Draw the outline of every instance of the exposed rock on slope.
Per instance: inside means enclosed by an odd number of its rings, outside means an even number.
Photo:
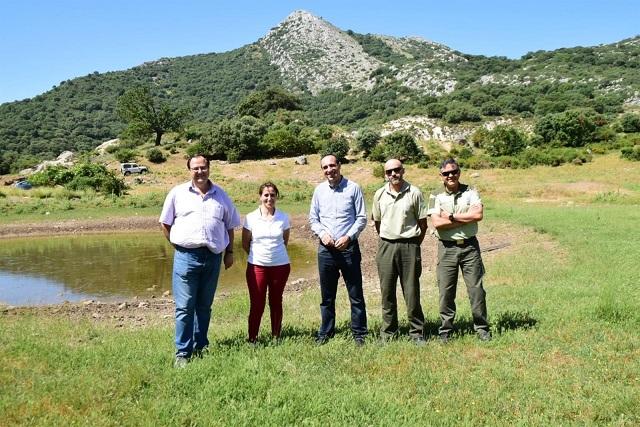
[[[296,11],[259,41],[260,45],[270,53],[272,64],[278,66],[284,78],[306,88],[314,95],[325,88],[339,89],[350,86],[365,89],[370,88],[373,84],[369,77],[382,63],[364,52],[362,46],[354,39],[329,23],[304,11]]]

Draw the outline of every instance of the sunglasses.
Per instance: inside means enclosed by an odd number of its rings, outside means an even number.
[[[451,175],[456,176],[454,175],[458,175],[459,171],[459,169],[454,169],[456,170],[446,171],[441,172],[441,175],[445,177],[447,177]]]
[[[394,173],[399,174],[402,170],[404,168],[400,167],[397,167],[392,169],[386,170],[385,169],[385,174],[388,176],[392,175],[392,173]]]

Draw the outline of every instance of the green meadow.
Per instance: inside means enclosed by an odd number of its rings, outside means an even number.
[[[338,336],[323,347],[314,346],[313,335],[319,323],[319,293],[317,286],[285,294],[284,340],[273,344],[267,335],[268,311],[264,315],[260,345],[253,349],[245,343],[248,297],[240,292],[214,302],[210,353],[179,370],[173,369],[173,318],[139,328],[121,328],[89,318],[79,320],[40,314],[37,310],[16,314],[0,310],[0,425],[185,425],[607,425],[640,425],[640,168],[638,164],[609,155],[582,166],[480,171],[476,179],[466,170],[461,181],[477,184],[483,196],[486,214],[479,233],[495,231],[509,235],[510,246],[485,254],[487,299],[494,340],[483,344],[472,333],[470,312],[462,281],[458,294],[458,332],[446,346],[431,338],[423,348],[402,339],[383,344],[377,340],[380,315],[379,294],[369,288],[367,301],[371,334],[364,348],[355,347],[350,337],[348,302],[344,288],[339,290]],[[422,285],[427,334],[434,335],[438,328],[437,291],[432,274],[424,274]],[[406,178],[426,189],[434,185],[435,171],[409,168]],[[292,211],[305,212],[305,201],[289,202]],[[361,166],[345,165],[346,176]],[[374,186],[374,179],[362,187]]]

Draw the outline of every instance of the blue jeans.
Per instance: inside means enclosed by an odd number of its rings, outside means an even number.
[[[318,333],[318,337],[332,337],[335,332],[335,301],[337,292],[338,278],[342,275],[346,285],[351,305],[351,329],[354,337],[363,337],[367,335],[367,325],[366,310],[362,285],[361,262],[361,255],[358,242],[354,241],[345,251],[340,251],[320,245],[318,249],[318,263],[321,293],[322,300],[320,305],[321,317],[321,325]]]
[[[209,343],[207,336],[211,315],[211,309],[216,289],[221,266],[222,254],[214,254],[207,248],[188,248],[176,247],[174,255],[172,288],[176,307],[175,312],[176,324],[175,331],[176,355],[190,357],[194,349],[198,350],[206,347]]]

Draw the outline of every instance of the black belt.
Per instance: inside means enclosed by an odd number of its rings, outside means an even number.
[[[419,244],[420,242],[419,237],[407,238],[392,239],[382,238],[381,236],[381,240],[391,243],[414,243]]]
[[[466,239],[446,240],[440,240],[443,244],[446,247],[450,247],[457,246],[462,247],[471,244],[475,243],[478,239],[474,236]]]

